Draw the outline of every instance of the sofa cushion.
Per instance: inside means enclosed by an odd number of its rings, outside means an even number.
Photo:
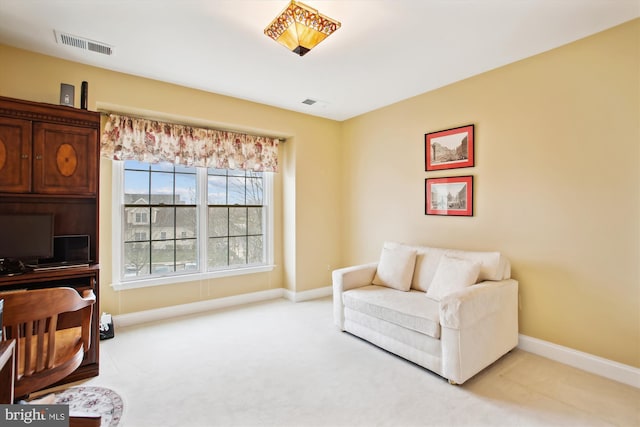
[[[434,276],[441,257],[448,249],[427,247],[425,246],[413,246],[395,242],[385,242],[383,247],[392,248],[407,248],[416,251],[416,255],[415,266],[411,283],[411,289],[414,289],[426,292]]]
[[[474,261],[480,263],[480,271],[477,279],[478,281],[491,280],[500,280],[508,278],[508,272],[505,278],[504,265],[504,261],[499,252],[466,251],[460,250],[448,249],[446,254],[453,257]]]
[[[435,275],[442,256],[446,253],[446,249],[425,247],[416,247],[417,254],[416,261],[412,283],[412,288],[426,292],[429,288]]]
[[[343,302],[346,307],[406,328],[419,332],[437,339],[440,339],[439,308],[439,302],[424,297],[420,291],[399,292],[390,288],[374,285],[370,285],[350,290],[343,293]]]
[[[364,328],[370,331],[374,331],[381,338],[399,342],[414,349],[427,353],[433,357],[440,358],[442,350],[441,345],[441,340],[427,335],[366,314],[346,307],[344,308],[345,326],[345,330],[351,332],[355,329],[356,335]],[[362,328],[353,328],[357,324]]]
[[[445,254],[441,259],[435,275],[431,284],[426,294],[428,298],[439,301],[446,296],[454,292],[476,283],[481,267],[481,262],[471,260],[458,258]]]
[[[415,267],[410,288],[426,292],[431,284],[437,270],[441,257],[445,254],[458,258],[467,259],[480,262],[481,266],[479,275],[477,281],[492,280],[501,280],[510,278],[510,265],[507,259],[498,252],[484,251],[471,251],[421,246],[406,245],[406,244],[394,242],[385,242],[383,247],[394,248],[404,248],[416,251]]]
[[[385,245],[382,250],[376,273],[372,283],[375,285],[383,286],[407,292],[410,288],[415,264],[416,254],[415,249],[409,247],[403,246],[390,247]]]

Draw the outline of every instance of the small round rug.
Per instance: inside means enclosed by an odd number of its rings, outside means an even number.
[[[104,387],[92,386],[80,386],[76,387],[72,387],[55,394],[55,404],[64,404],[69,405],[70,413],[79,412],[97,413],[101,415],[101,427],[116,427],[121,419],[123,410],[123,402],[120,396],[112,390]]]

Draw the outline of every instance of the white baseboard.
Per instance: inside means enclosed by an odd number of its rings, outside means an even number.
[[[263,301],[281,298],[285,298],[293,302],[301,302],[332,295],[332,286],[298,292],[294,292],[281,288],[221,298],[202,301],[136,312],[112,316],[115,327],[121,327],[150,322],[175,317],[193,314],[206,311]]]
[[[284,290],[284,297],[289,300],[295,302],[299,302],[311,300],[321,298],[332,295],[332,289],[331,285],[326,287],[313,289],[311,290],[299,292],[293,292],[289,290]]]
[[[127,326],[191,314],[256,302],[282,298],[284,295],[284,288],[275,289],[250,293],[227,297],[196,302],[130,313],[113,316],[114,326],[117,327]]]
[[[520,334],[518,348],[553,360],[600,376],[638,388],[640,388],[640,369],[586,353],[535,338]]]

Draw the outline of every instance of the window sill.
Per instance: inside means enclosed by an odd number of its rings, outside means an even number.
[[[232,269],[202,273],[182,274],[178,274],[142,279],[135,279],[124,281],[115,282],[111,284],[112,288],[117,291],[157,286],[190,282],[227,277],[268,272],[272,271],[276,265],[260,265],[262,266],[249,267]]]

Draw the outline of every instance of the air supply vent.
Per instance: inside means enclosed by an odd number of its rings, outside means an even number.
[[[311,99],[306,99],[301,103],[308,105],[312,105],[316,103],[318,101]]]
[[[113,47],[101,42],[96,41],[62,32],[54,31],[57,43],[78,48],[80,49],[87,50],[106,55],[113,55]]]

